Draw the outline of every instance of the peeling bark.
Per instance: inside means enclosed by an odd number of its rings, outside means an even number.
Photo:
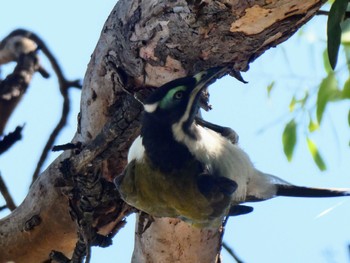
[[[250,63],[268,49],[275,46],[289,38],[299,28],[310,19],[324,2],[316,0],[275,0],[263,1],[215,0],[195,1],[177,0],[173,1],[157,0],[144,1],[128,0],[120,0],[112,11],[103,28],[100,39],[93,54],[85,76],[81,102],[81,111],[78,130],[73,141],[82,143],[83,149],[79,154],[72,151],[64,153],[42,174],[32,187],[25,201],[9,216],[0,221],[0,262],[11,260],[18,262],[41,262],[45,260],[52,249],[63,252],[69,257],[74,248],[77,237],[75,224],[69,214],[68,197],[62,194],[63,187],[57,187],[57,179],[64,177],[60,171],[60,162],[67,158],[72,162],[72,175],[80,173],[87,176],[86,170],[87,164],[101,169],[104,179],[110,181],[125,168],[127,149],[139,132],[140,106],[125,90],[135,94],[139,97],[146,97],[150,86],[159,86],[173,79],[215,66],[230,65],[236,70],[247,71]],[[218,262],[219,255],[221,230],[205,230],[196,229],[176,219],[163,218],[157,220],[141,235],[137,235],[133,257],[133,262]],[[95,214],[94,222],[99,233],[106,235],[112,231],[120,221],[107,218],[110,214],[103,212]],[[28,230],[23,230],[27,221],[35,225]],[[117,203],[112,201],[109,208],[118,210]],[[102,211],[108,210],[105,202]],[[35,216],[34,221],[29,221]]]

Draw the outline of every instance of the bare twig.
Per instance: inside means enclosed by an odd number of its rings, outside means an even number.
[[[14,131],[9,133],[0,140],[0,155],[6,151],[19,140],[22,138],[22,134],[21,133],[24,126],[17,126],[15,130]]]
[[[44,162],[47,158],[48,154],[52,147],[58,135],[62,129],[65,125],[67,121],[68,114],[70,110],[70,100],[69,98],[67,88],[63,93],[61,89],[61,93],[63,97],[63,104],[62,108],[61,117],[59,121],[49,137],[49,138],[43,150],[38,162],[35,170],[32,177],[32,181],[31,185],[36,180],[40,172]]]
[[[39,64],[37,56],[36,51],[33,51],[27,54],[23,54],[19,55],[16,66],[13,72],[7,76],[4,80],[0,82],[0,117],[1,115],[0,124],[0,134],[2,134],[8,120],[24,93],[25,93],[34,74],[39,68]]]
[[[0,191],[4,198],[6,202],[6,207],[12,211],[17,207],[14,202],[12,198],[4,181],[0,173]]]
[[[224,243],[223,241],[222,246],[234,259],[237,263],[244,263],[236,254],[230,246],[225,242]]]
[[[63,98],[63,103],[61,117],[59,121],[49,137],[49,138],[43,150],[32,177],[32,183],[35,181],[39,174],[43,164],[47,157],[49,152],[53,145],[58,135],[67,122],[67,117],[70,110],[70,101],[68,93],[68,89],[71,87],[81,88],[80,80],[70,81],[66,79],[61,68],[58,63],[56,59],[43,40],[38,36],[32,32],[22,29],[18,29],[9,34],[5,39],[5,41],[10,38],[20,36],[25,37],[35,42],[38,47],[47,57],[51,64],[54,71],[57,76],[59,84],[60,91]]]
[[[43,50],[41,51],[46,55],[50,62],[56,75],[57,75],[61,92],[69,87],[75,87],[80,89],[81,87],[80,81],[78,80],[73,81],[69,81],[64,77],[63,72],[56,59],[45,43],[39,36],[32,32],[24,29],[17,29],[10,33],[2,42],[2,43],[7,41],[7,39],[18,36],[25,37],[35,42],[38,47],[39,50]]]
[[[329,16],[329,11],[322,10],[318,10],[320,11],[317,11],[316,15],[322,15]],[[346,12],[345,13],[345,17],[346,19],[350,18],[350,12],[348,11]]]
[[[68,143],[61,145],[55,145],[52,149],[53,152],[69,150],[80,150],[82,146],[83,145],[79,142],[77,143]]]
[[[81,84],[79,80],[70,81],[66,79],[61,68],[58,63],[56,59],[43,40],[39,36],[34,33],[27,30],[21,29],[17,29],[9,34],[1,43],[0,46],[9,41],[10,39],[18,37],[23,37],[31,40],[37,45],[37,49],[41,50],[47,57],[58,79],[60,92],[63,98],[63,103],[61,117],[59,121],[49,137],[49,138],[43,150],[32,177],[32,183],[35,181],[39,174],[43,164],[47,157],[49,152],[53,145],[58,135],[67,122],[67,117],[70,110],[70,101],[68,93],[68,89],[71,87],[81,88]],[[48,75],[46,71],[41,67],[37,70],[44,76]]]

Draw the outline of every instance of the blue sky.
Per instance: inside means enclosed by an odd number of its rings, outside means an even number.
[[[295,36],[279,47],[269,50],[253,63],[248,73],[242,74],[249,83],[245,85],[228,76],[218,81],[211,87],[211,103],[215,109],[203,115],[210,121],[233,128],[240,136],[240,143],[259,170],[276,175],[288,181],[301,185],[325,187],[350,187],[350,152],[349,148],[350,132],[346,121],[349,108],[349,101],[331,105],[327,108],[321,128],[312,138],[318,144],[329,169],[323,173],[318,170],[308,152],[305,136],[305,130],[299,129],[299,138],[293,161],[289,163],[283,153],[281,138],[284,126],[291,116],[288,109],[288,105],[293,95],[299,96],[307,89],[314,89],[325,75],[322,64],[321,53],[324,47],[326,20],[323,16],[312,20],[300,38]],[[316,199],[277,198],[261,203],[253,204],[255,210],[252,214],[229,219],[224,241],[231,245],[244,262],[253,263],[270,262],[297,262],[344,263],[349,262],[347,246],[350,241],[350,198]],[[89,60],[97,41],[104,22],[116,1],[104,0],[103,4],[91,1],[70,1],[50,2],[38,0],[36,1],[7,1],[2,6],[3,13],[0,17],[0,39],[18,27],[32,30],[43,38],[57,57],[67,76],[72,79],[83,78]],[[34,167],[48,136],[58,120],[61,109],[61,100],[55,79],[45,80],[36,75],[27,93],[7,126],[7,131],[11,131],[18,125],[25,123],[24,139],[0,158],[0,169],[18,205],[27,193]],[[126,226],[114,239],[114,246],[106,249],[93,249],[92,262],[129,262],[133,246],[134,219],[131,215]],[[66,143],[73,137],[76,127],[76,116],[79,110],[79,91],[72,89],[73,107],[68,124],[56,144]],[[273,80],[277,83],[268,98],[266,88]],[[234,262],[224,251],[224,262]],[[324,216],[317,217],[329,208],[335,208]],[[51,154],[48,165],[58,154]],[[345,65],[340,63],[340,69]]]

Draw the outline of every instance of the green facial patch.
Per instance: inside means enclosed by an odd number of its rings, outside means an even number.
[[[164,98],[160,101],[159,106],[160,108],[164,109],[168,109],[172,107],[172,106],[178,102],[179,101],[175,99],[174,96],[178,91],[186,91],[187,87],[185,86],[179,86],[177,87],[172,89],[168,91],[168,92]]]

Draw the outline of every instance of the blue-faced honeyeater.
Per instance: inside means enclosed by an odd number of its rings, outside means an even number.
[[[228,139],[219,132],[198,123],[196,118],[200,105],[200,95],[203,89],[223,72],[225,68],[213,68],[195,75],[177,79],[165,84],[152,93],[145,101],[141,132],[140,136],[136,138],[129,150],[127,167],[121,175],[116,178],[115,183],[124,201],[142,211],[156,217],[174,217],[179,218],[197,227],[216,228],[220,226],[227,215],[234,214],[242,214],[252,211],[250,207],[240,204],[245,202],[266,200],[276,196],[316,197],[326,197],[350,195],[350,191],[338,189],[323,189],[294,186],[279,178],[262,172],[256,169],[245,152],[235,143]]]

